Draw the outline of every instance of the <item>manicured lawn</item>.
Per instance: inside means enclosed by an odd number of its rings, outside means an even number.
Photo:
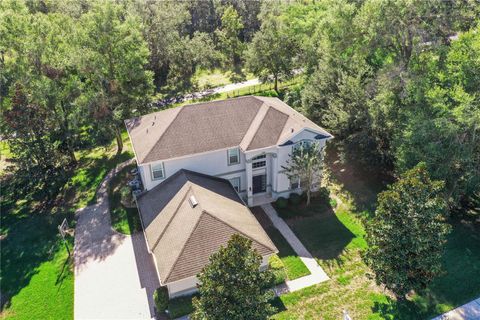
[[[125,234],[131,234],[141,230],[141,224],[138,211],[136,207],[126,207],[121,201],[121,192],[122,188],[126,188],[129,190],[127,183],[134,178],[130,173],[131,170],[136,167],[134,163],[131,165],[127,166],[117,173],[111,180],[108,189],[110,210],[112,226],[118,232]]]
[[[428,319],[449,310],[475,298],[480,296],[480,226],[472,222],[460,221],[452,222],[453,230],[450,235],[443,261],[445,274],[434,281],[425,291],[417,293],[410,301],[400,303],[377,285],[370,277],[371,271],[364,263],[361,256],[367,245],[364,239],[364,230],[358,214],[352,213],[350,205],[344,203],[340,205],[335,214],[327,211],[314,212],[314,208],[321,208],[320,204],[314,202],[311,208],[301,208],[297,210],[301,217],[288,219],[287,222],[299,238],[318,260],[320,264],[331,278],[330,281],[296,292],[280,296],[281,310],[273,319],[295,319],[299,318],[312,319],[339,319],[342,315],[342,310],[347,310],[353,319]],[[369,215],[362,215],[366,220]]]
[[[285,271],[287,276],[287,280],[293,280],[310,274],[308,269],[281,234],[275,227],[272,226],[265,229],[267,233],[279,251],[278,255],[283,263],[285,268]]]
[[[68,258],[63,242],[59,239],[57,226],[66,217],[70,227],[74,227],[74,210],[95,202],[95,194],[98,186],[108,171],[120,162],[132,157],[132,153],[127,149],[121,156],[115,156],[115,146],[110,146],[77,152],[78,166],[71,172],[67,182],[53,203],[45,203],[43,190],[21,196],[12,186],[11,177],[1,176],[2,190],[0,199],[2,211],[1,218],[1,262],[2,318],[11,319],[73,319],[73,286],[74,282],[72,260]],[[73,250],[73,239],[70,238],[70,249]]]
[[[255,207],[250,209],[259,222],[272,240],[279,251],[278,255],[280,259],[283,264],[285,273],[287,280],[293,280],[310,274],[308,269],[289,244],[286,240],[281,234],[273,225],[271,221],[265,213],[261,207]]]

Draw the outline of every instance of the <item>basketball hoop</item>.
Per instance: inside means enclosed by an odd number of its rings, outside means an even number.
[[[68,246],[67,242],[65,238],[65,236],[67,233],[68,227],[68,223],[66,219],[66,217],[58,227],[60,234],[61,235],[68,253],[69,257],[70,257],[70,250]]]

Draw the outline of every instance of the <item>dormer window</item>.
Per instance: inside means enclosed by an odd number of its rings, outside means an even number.
[[[160,164],[151,165],[151,170],[152,180],[157,180],[164,179],[165,177],[165,175],[163,163],[158,163]]]
[[[239,164],[240,162],[240,153],[239,148],[233,148],[235,149],[230,149],[227,151],[228,165],[232,165]]]

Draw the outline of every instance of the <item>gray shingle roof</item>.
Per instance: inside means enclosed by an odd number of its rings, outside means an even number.
[[[149,114],[144,116],[126,120],[125,122],[139,164],[232,147],[240,147],[243,151],[268,147],[276,144],[304,128],[308,128],[331,137],[326,131],[278,99],[265,97],[247,96],[233,99],[188,105]]]
[[[181,170],[157,186],[139,197],[137,202],[144,227],[148,245],[156,259],[160,281],[164,284],[193,276],[199,273],[208,261],[210,255],[228,242],[231,235],[238,233],[252,240],[253,246],[262,255],[272,254],[278,251],[273,243],[250,211],[243,203],[229,182],[223,179],[185,170]],[[191,195],[196,198],[199,204],[192,208],[189,202]]]

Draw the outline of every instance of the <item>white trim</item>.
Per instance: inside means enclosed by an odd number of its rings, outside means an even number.
[[[288,138],[283,141],[278,143],[278,145],[282,145],[288,141],[291,140],[301,133],[305,131],[309,131],[310,133],[317,134],[325,134],[325,132],[322,132],[314,130],[310,128],[304,128],[299,131],[298,131],[292,135]],[[314,140],[313,138],[312,140]]]
[[[241,155],[240,148],[238,147],[236,148],[231,148],[227,149],[227,164],[228,166],[232,166],[241,164]],[[237,155],[238,161],[239,162],[231,163],[231,158],[230,151],[234,151],[233,150],[237,151]]]
[[[151,180],[154,181],[164,180],[166,177],[165,167],[163,161],[155,164],[150,164],[149,166],[150,168]],[[156,178],[154,177],[154,173],[153,166],[158,166],[160,165],[162,169],[161,168],[162,173],[162,177],[158,177]]]

